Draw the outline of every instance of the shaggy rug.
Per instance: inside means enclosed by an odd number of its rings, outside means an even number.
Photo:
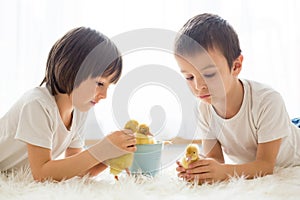
[[[95,178],[90,178],[86,177],[82,178],[74,178],[60,182],[45,182],[41,183],[33,181],[32,177],[28,171],[19,171],[15,173],[7,175],[3,174],[0,175],[0,200],[18,199],[42,200],[52,200],[61,199],[65,200],[100,199],[126,199],[130,200],[141,199],[164,199],[168,200],[197,199],[224,199],[228,200],[241,199],[245,200],[272,199],[300,199],[300,167],[276,169],[274,174],[249,180],[242,178],[232,178],[230,181],[211,184],[206,184],[199,186],[193,186],[177,177],[174,164],[163,168],[156,176],[152,178],[144,176],[130,177],[125,174],[121,174],[119,181],[115,181],[112,175],[106,170]]]

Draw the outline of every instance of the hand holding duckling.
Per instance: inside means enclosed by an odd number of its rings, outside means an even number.
[[[118,174],[119,174],[124,170],[126,170],[126,172],[129,176],[130,174],[129,167],[131,166],[133,161],[134,155],[133,153],[129,153],[119,157],[108,160],[106,162],[110,167],[110,173],[114,175],[115,179],[118,180]],[[138,127],[138,122],[135,120],[131,120],[127,122],[124,127],[125,129],[130,130],[134,133],[137,131]]]
[[[198,145],[194,144],[190,144],[186,147],[184,156],[181,160],[181,164],[183,168],[187,169],[189,165],[190,164],[200,159],[199,153],[199,149]]]

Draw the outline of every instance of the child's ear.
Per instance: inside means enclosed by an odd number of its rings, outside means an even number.
[[[236,77],[238,76],[241,71],[242,67],[243,57],[241,54],[235,61],[234,59],[233,65],[231,71],[232,75]]]

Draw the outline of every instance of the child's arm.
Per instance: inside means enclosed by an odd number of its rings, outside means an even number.
[[[89,176],[95,176],[102,172],[103,171],[107,168],[107,165],[103,164],[104,163],[100,163],[96,165],[90,169],[80,175],[83,176],[87,174],[89,174]],[[65,153],[65,157],[69,157],[77,154],[81,152],[82,152],[83,149],[81,148],[68,148]]]
[[[136,141],[134,135],[126,133],[122,131],[116,131],[107,136],[96,144],[88,149],[72,156],[66,157],[65,159],[57,160],[52,160],[51,154],[52,154],[50,149],[45,148],[33,145],[28,143],[27,145],[28,153],[28,157],[31,169],[32,174],[35,180],[42,181],[48,178],[60,181],[60,180],[82,175],[90,169],[105,160],[122,155],[129,152],[134,152],[136,149],[135,145]]]
[[[214,159],[210,158],[204,159],[191,164],[190,167],[183,176],[188,180],[199,179],[199,182],[203,182],[205,181],[210,182],[226,180],[227,179],[234,176],[244,176],[250,179],[258,176],[262,176],[273,173],[274,167],[276,162],[276,158],[281,144],[281,138],[270,142],[258,144],[256,159],[255,161],[243,164],[223,164]]]
[[[204,156],[211,158],[213,158],[218,161],[218,162],[223,163],[225,162],[221,146],[220,142],[216,140],[203,140],[202,147],[203,145],[203,152]]]
[[[51,150],[49,149],[29,144],[27,144],[28,154],[32,175],[35,180],[41,181],[50,177],[55,180],[59,181],[63,179],[67,179],[81,174],[99,163],[99,161],[94,158],[88,151],[84,151],[77,154],[73,156],[68,157],[64,159],[56,160],[52,160],[51,154]]]
[[[69,146],[65,152],[65,158],[68,157],[75,155],[81,152],[82,152],[83,148],[70,148]]]

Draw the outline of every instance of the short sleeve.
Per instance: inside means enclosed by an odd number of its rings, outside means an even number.
[[[82,139],[81,134],[77,133],[79,134],[76,133],[73,138],[69,146],[69,148],[83,148],[85,143],[83,137]]]
[[[258,118],[257,119],[257,127],[258,143],[263,143],[286,137],[287,135],[290,131],[290,120],[283,100],[280,94],[276,92],[274,92],[264,97],[260,102],[260,106],[259,110],[257,114]]]
[[[23,106],[19,114],[19,120],[18,124],[15,138],[27,143],[45,148],[52,149],[52,141],[54,129],[54,125],[49,112],[46,108],[42,106],[38,100],[33,100]]]

